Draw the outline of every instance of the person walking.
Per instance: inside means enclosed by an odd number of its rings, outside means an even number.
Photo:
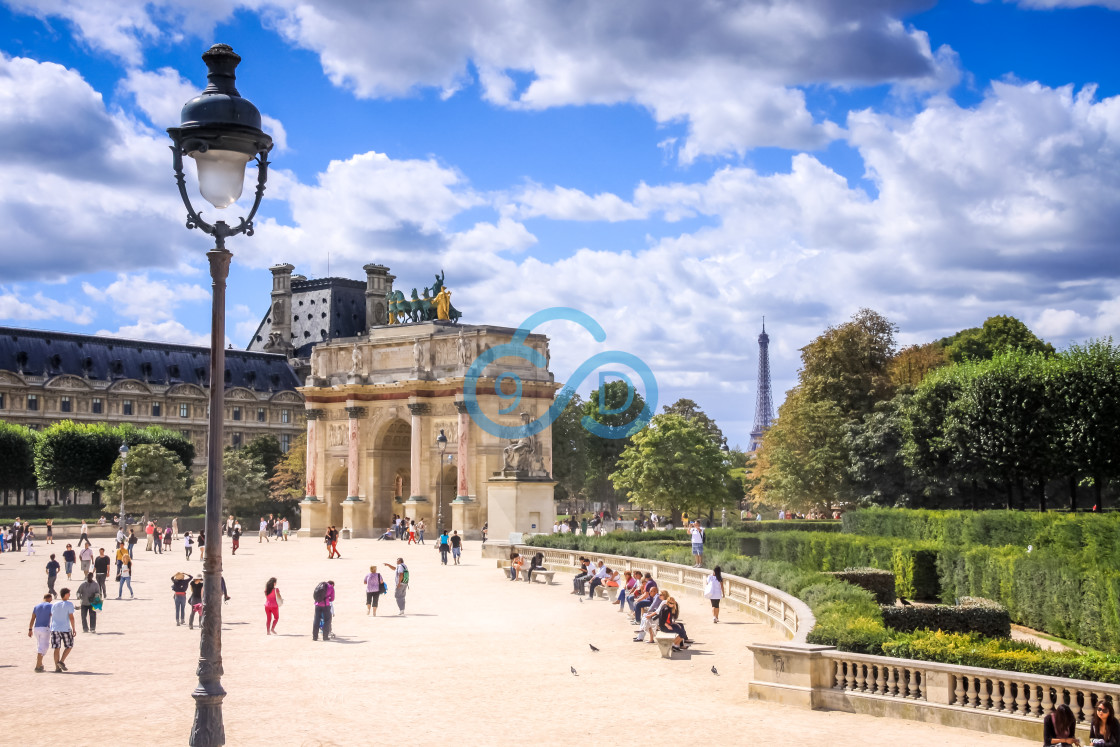
[[[54,544],[53,539],[53,518],[48,518],[45,520],[46,530],[46,537],[45,544]]]
[[[261,517],[259,522],[258,543],[265,542],[269,542],[267,531],[268,524],[265,518]]]
[[[169,550],[171,549],[172,537],[172,528],[170,524],[165,528],[164,535],[164,546]]]
[[[314,641],[318,640],[320,629],[322,629],[324,642],[328,642],[331,637],[331,606],[334,600],[334,586],[332,580],[318,583],[313,591],[314,609],[313,636]]]
[[[204,560],[205,556],[204,547],[205,549],[205,530],[199,530],[197,538],[198,551],[199,551],[200,562]]]
[[[337,544],[339,537],[339,530],[333,525],[328,528],[330,553],[329,557],[341,558],[341,554],[337,551]]]
[[[89,542],[87,541],[79,552],[78,557],[80,562],[81,570],[83,576],[90,572],[91,566],[93,561],[94,555]]]
[[[462,539],[458,534],[457,530],[453,530],[450,540],[451,552],[455,565],[459,565],[460,563]]]
[[[138,542],[138,538],[136,537],[134,529],[130,529],[127,542],[128,550],[130,558],[135,558],[134,547]]]
[[[719,618],[720,602],[724,595],[724,589],[721,568],[717,565],[713,570],[712,574],[708,575],[704,581],[704,596],[710,600],[712,608],[713,619],[713,623],[719,623]]]
[[[74,565],[77,559],[77,555],[73,549],[71,544],[68,543],[64,551],[63,555],[64,569],[68,580],[72,580],[71,576]]]
[[[149,520],[145,526],[146,542],[146,551],[153,551],[153,547],[154,543],[153,536],[155,530],[153,522]]]
[[[102,601],[101,591],[92,573],[87,573],[85,581],[78,586],[76,594],[80,604],[82,628],[84,632],[96,633],[96,612]]]
[[[191,610],[188,625],[189,629],[193,630],[195,617],[197,614],[199,621],[200,628],[204,611],[203,602],[203,594],[204,582],[202,578],[196,578],[188,577],[190,580],[189,585],[190,595],[188,600]]]
[[[186,606],[187,602],[186,598],[193,576],[182,572],[177,572],[171,578],[175,613],[176,625],[181,627],[186,621]]]
[[[239,548],[242,531],[240,523],[238,522],[228,531],[231,538],[232,550],[231,554],[234,556]]]
[[[95,578],[100,588],[102,596],[106,596],[106,579],[110,568],[111,560],[105,553],[104,548],[99,548],[99,554],[93,563],[95,574]]]
[[[47,652],[50,642],[50,627],[53,596],[48,593],[43,596],[43,601],[33,607],[29,625],[28,636],[35,641],[37,657],[34,668],[34,672],[42,672],[46,669],[43,664],[43,658]]]
[[[161,528],[155,525],[152,535],[153,544],[155,553],[162,554],[162,548],[163,544],[162,541],[163,534]]]
[[[416,524],[415,520],[410,520],[408,527],[408,539],[407,544],[410,545],[416,542]]]
[[[190,560],[191,555],[193,551],[194,541],[189,530],[183,536],[183,544],[186,560]]]
[[[694,568],[701,568],[703,564],[703,555],[704,533],[698,520],[689,525],[689,532],[691,537],[692,553],[695,559]]]
[[[35,538],[32,526],[26,525],[23,536],[21,545],[26,545],[26,554],[29,555],[35,554],[34,543]]]
[[[395,573],[394,580],[395,599],[399,610],[398,615],[404,615],[405,611],[407,589],[410,580],[408,568],[404,563],[403,558],[398,557],[396,565],[385,563],[386,567],[394,569]]]
[[[418,537],[418,544],[425,544],[424,538],[424,534],[426,526],[422,518],[417,524],[416,528]]]
[[[172,538],[178,538],[179,534],[177,518],[173,518],[171,524]]]
[[[118,575],[118,580],[119,586],[117,599],[121,599],[125,585],[128,586],[130,593],[130,599],[135,597],[131,584],[131,568],[129,563],[122,566]]]
[[[81,523],[80,531],[79,544],[88,543],[88,527],[87,523],[84,519]]]
[[[440,534],[437,545],[441,558],[441,562],[443,565],[447,565],[448,556],[450,552],[450,541],[445,529]]]
[[[377,570],[376,565],[370,565],[370,572],[364,579],[366,586],[367,616],[376,616],[377,612],[379,595],[385,590],[385,584],[381,575]]]
[[[74,604],[69,601],[70,591],[67,587],[60,590],[60,599],[52,603],[50,620],[51,640],[56,672],[63,672],[68,670],[65,662],[73,647],[73,643],[76,632],[74,622]]]
[[[46,567],[48,591],[53,595],[55,592],[55,584],[61,565],[56,559],[56,555],[52,553]]]
[[[284,518],[282,522],[282,540],[286,542],[288,541],[290,529],[290,523],[288,519]]]
[[[279,617],[279,609],[283,601],[281,594],[277,586],[277,579],[273,577],[266,582],[265,593],[266,635],[275,634],[275,630]]]

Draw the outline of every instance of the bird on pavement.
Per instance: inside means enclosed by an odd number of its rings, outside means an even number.
[[[576,670],[572,667],[570,665],[570,670],[573,675],[578,676],[578,674]]]
[[[711,668],[711,672],[716,675],[718,675],[719,674],[715,666],[712,666]]]
[[[902,606],[912,606],[910,602],[906,599],[902,597],[899,597],[899,601]]]
[[[592,644],[589,644],[591,651],[596,652],[600,651],[600,649],[596,647]]]

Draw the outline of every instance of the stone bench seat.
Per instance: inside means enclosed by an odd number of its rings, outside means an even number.
[[[535,569],[524,573],[526,582],[528,583],[538,579],[543,578],[545,584],[552,585],[555,572],[550,570]]]
[[[673,651],[673,643],[676,639],[676,635],[673,633],[657,631],[655,639],[659,647],[662,658],[666,658],[671,659]]]

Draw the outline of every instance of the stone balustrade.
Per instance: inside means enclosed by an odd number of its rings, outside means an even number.
[[[748,691],[751,699],[797,705],[814,709],[835,710],[929,722],[1028,739],[1040,739],[1042,718],[1057,704],[1068,704],[1078,721],[1080,735],[1087,738],[1088,724],[1096,703],[1103,698],[1120,704],[1120,685],[1116,685],[999,670],[843,652],[827,646],[750,644],[755,657],[755,674]]]
[[[795,642],[804,642],[816,619],[805,603],[782,591],[746,578],[724,574],[725,588],[724,605],[732,604],[781,632]],[[543,554],[545,564],[552,569],[573,572],[578,568],[580,556],[602,561],[613,569],[651,574],[660,586],[679,592],[702,593],[704,580],[710,571],[667,562],[563,549],[554,549],[525,545],[516,545],[515,549],[523,555],[531,556],[538,552]]]

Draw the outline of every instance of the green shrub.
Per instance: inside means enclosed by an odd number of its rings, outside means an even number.
[[[895,590],[895,577],[892,572],[874,568],[850,568],[842,571],[830,572],[826,574],[871,592],[878,604],[883,605],[892,605],[896,599]]]
[[[1006,608],[989,600],[977,598],[967,598],[959,605],[884,606],[882,610],[884,623],[889,629],[905,632],[911,632],[922,629],[955,633],[976,633],[991,638],[1010,638],[1010,616]]]
[[[940,586],[938,580],[935,547],[929,543],[920,543],[891,538],[880,538],[841,534],[788,532],[761,536],[761,558],[793,562],[801,567],[812,570],[834,571],[855,567],[870,567],[890,571],[895,574],[895,591],[900,596],[921,599],[935,599],[939,597]]]
[[[1012,671],[1093,681],[1120,684],[1120,656],[1111,655],[1045,651],[1032,644],[1005,639],[986,639],[976,634],[919,631],[892,637],[882,644],[882,651],[887,656]]]

